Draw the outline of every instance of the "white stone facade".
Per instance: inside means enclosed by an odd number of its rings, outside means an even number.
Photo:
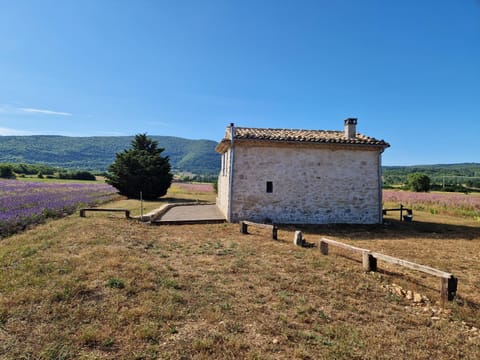
[[[382,222],[381,199],[381,153],[383,149],[376,147],[321,144],[304,144],[267,142],[263,143],[245,141],[234,144],[233,178],[231,168],[232,152],[229,146],[222,155],[222,168],[219,175],[217,205],[231,223],[243,220],[249,220],[258,222],[271,221],[275,223],[294,224],[321,224],[334,223],[373,224]]]

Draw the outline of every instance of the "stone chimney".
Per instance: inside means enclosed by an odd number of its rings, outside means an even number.
[[[351,139],[356,137],[356,132],[357,118],[348,118],[344,120],[344,124],[345,134],[346,138]]]

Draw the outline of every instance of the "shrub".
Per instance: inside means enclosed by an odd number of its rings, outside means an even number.
[[[417,192],[428,192],[430,189],[430,179],[427,175],[420,173],[413,173],[408,175],[407,185],[410,190]]]
[[[95,175],[87,171],[78,171],[76,172],[62,172],[59,174],[59,178],[62,179],[85,180],[88,181],[95,181],[96,179]]]
[[[52,175],[55,173],[56,169],[50,166],[39,164],[27,164],[21,163],[19,164],[9,164],[12,166],[13,170],[16,174],[33,175],[37,174],[40,172],[45,175]]]
[[[15,178],[15,176],[12,167],[9,165],[0,165],[0,178],[5,178],[9,179],[11,178]]]

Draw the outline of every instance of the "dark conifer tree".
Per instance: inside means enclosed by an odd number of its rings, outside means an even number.
[[[163,149],[158,147],[158,142],[151,139],[145,134],[137,134],[131,144],[131,148],[116,154],[116,159],[109,167],[106,182],[118,189],[120,194],[124,195],[130,198],[139,198],[141,191],[144,199],[156,199],[166,194],[172,180],[171,168],[168,156],[162,156]]]

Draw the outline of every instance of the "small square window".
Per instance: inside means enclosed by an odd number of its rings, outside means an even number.
[[[266,184],[266,192],[268,193],[272,193],[273,191],[273,182],[271,181],[267,181]]]

